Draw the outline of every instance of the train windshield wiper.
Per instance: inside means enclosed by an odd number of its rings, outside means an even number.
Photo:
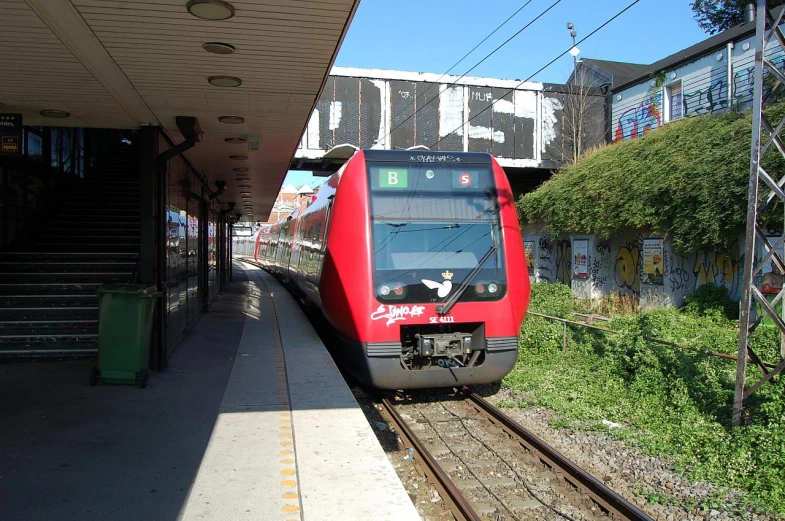
[[[442,304],[436,307],[436,313],[441,315],[448,314],[451,309],[460,298],[466,290],[471,282],[477,275],[485,264],[499,249],[495,239],[491,246],[482,258],[467,276],[461,281],[459,289],[451,295],[449,299]]]
[[[492,221],[490,233],[492,245],[478,263],[467,275],[460,283],[460,288],[446,301],[443,304],[436,307],[436,313],[442,315],[448,314],[451,309],[457,302],[491,256],[495,256],[499,249],[498,240],[495,231],[494,224]],[[499,212],[498,195],[495,188],[488,188],[486,191],[486,197],[490,198],[493,202],[491,206],[483,211],[483,214],[490,212],[498,219]],[[495,265],[498,273],[498,259],[495,259]]]

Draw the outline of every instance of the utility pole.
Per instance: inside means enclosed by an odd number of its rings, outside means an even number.
[[[771,302],[755,285],[755,278],[760,275],[764,266],[769,260],[781,273],[785,273],[785,265],[782,254],[785,235],[779,237],[771,243],[758,221],[762,212],[772,203],[785,202],[785,177],[778,180],[763,168],[762,159],[766,152],[785,155],[785,144],[779,135],[785,124],[785,118],[775,126],[770,123],[763,110],[765,102],[763,79],[765,69],[775,86],[765,89],[769,94],[785,83],[785,77],[766,54],[767,47],[773,47],[785,41],[785,36],[780,28],[785,10],[781,10],[775,20],[766,6],[766,0],[757,0],[753,89],[752,126],[748,203],[742,295],[739,325],[740,329],[732,423],[737,426],[743,423],[744,401],[764,384],[785,369],[785,342],[781,341],[780,362],[771,369],[764,364],[749,345],[750,334],[759,326],[763,318],[768,316],[785,337],[785,309],[782,316],[777,313],[776,306],[785,294],[785,289],[781,289]],[[763,376],[746,389],[746,367],[749,361],[757,366]],[[759,187],[768,188],[768,194],[759,198]],[[753,304],[763,311],[756,319]],[[758,250],[764,255],[757,259]]]
[[[567,28],[570,32],[570,36],[572,37],[572,47],[569,52],[574,57],[573,81],[575,81],[575,77],[577,68],[577,57],[580,51],[576,46],[576,42],[577,32],[574,27],[574,24],[570,22],[567,22]]]
[[[565,102],[566,115],[572,136],[571,151],[571,160],[576,161],[580,154],[582,147],[583,118],[585,117],[585,106],[584,75],[579,79],[577,69],[578,58],[577,57],[580,51],[576,46],[576,42],[577,32],[572,22],[567,22],[566,26],[572,39],[572,48],[568,51],[573,57],[573,71]]]

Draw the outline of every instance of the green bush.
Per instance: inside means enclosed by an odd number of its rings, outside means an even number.
[[[524,221],[544,224],[550,236],[575,233],[596,235],[602,239],[609,239],[626,230],[648,229],[667,236],[678,251],[714,250],[727,251],[737,240],[746,222],[750,153],[751,113],[728,112],[720,115],[690,118],[670,123],[641,138],[609,145],[584,156],[555,175],[536,190],[521,197],[517,205]],[[770,172],[785,172],[785,162],[777,150],[769,150],[761,164]],[[765,109],[772,121],[779,121],[785,112],[785,102],[778,102]],[[772,205],[765,215],[782,221],[782,206]],[[762,194],[769,189],[761,182]]]
[[[747,402],[748,424],[740,428],[730,428],[735,381],[736,363],[732,360],[706,355],[706,351],[736,354],[738,347],[738,322],[730,320],[717,310],[724,307],[721,291],[705,289],[691,300],[694,309],[687,313],[674,309],[660,309],[612,317],[604,326],[620,333],[608,333],[578,326],[569,326],[567,349],[562,348],[562,323],[531,316],[526,318],[521,331],[518,364],[504,380],[503,385],[522,394],[525,403],[548,407],[558,414],[558,425],[602,429],[602,419],[625,424],[624,428],[609,431],[650,453],[669,457],[688,477],[746,491],[748,501],[785,515],[785,384],[780,376],[761,387]],[[543,314],[567,316],[580,305],[558,287],[535,283],[532,289],[532,307]],[[778,328],[759,326],[750,338],[751,345],[765,361],[778,361],[780,334]],[[752,385],[762,374],[753,366],[748,366],[747,386]],[[648,337],[695,348],[687,349],[651,342]]]
[[[685,297],[684,310],[690,314],[700,316],[708,316],[715,315],[719,313],[729,319],[738,319],[739,313],[739,303],[730,298],[727,288],[723,286],[717,286],[713,284],[703,284],[696,289],[693,293]]]
[[[531,297],[529,306],[529,310],[540,313],[565,318],[574,311],[575,303],[575,299],[570,286],[560,283],[536,282],[531,285]]]

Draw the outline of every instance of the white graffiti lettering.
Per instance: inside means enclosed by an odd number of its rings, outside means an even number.
[[[386,326],[388,326],[399,320],[404,320],[410,317],[418,317],[423,315],[425,307],[420,305],[408,306],[399,306],[387,305],[389,306],[380,305],[378,309],[369,317],[373,320],[386,319]]]
[[[461,158],[458,156],[448,155],[410,155],[410,161],[416,161],[428,163],[431,162],[460,162]]]

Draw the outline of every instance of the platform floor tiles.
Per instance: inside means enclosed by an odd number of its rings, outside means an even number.
[[[233,281],[182,341],[171,358],[168,371],[151,373],[148,389],[108,385],[91,388],[87,383],[91,360],[0,364],[0,495],[0,519],[35,521],[153,520],[157,521],[234,520],[292,521],[415,520],[420,519],[363,414],[322,343],[291,296],[274,279],[257,268],[236,262]]]
[[[291,296],[268,274],[246,264],[249,289],[249,302],[237,356],[221,406],[221,411],[183,517],[184,521],[203,519],[252,519],[321,521],[334,520],[417,520],[419,516],[362,412],[321,341]]]

